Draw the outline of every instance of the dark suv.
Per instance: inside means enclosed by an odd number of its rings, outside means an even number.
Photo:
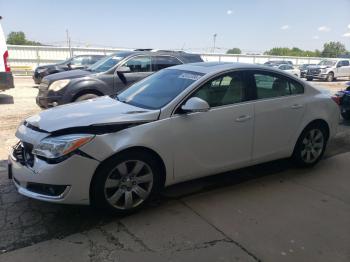
[[[46,65],[37,67],[34,72],[33,77],[33,79],[36,84],[40,84],[42,78],[48,75],[75,69],[83,69],[88,67],[95,63],[99,60],[106,56],[102,55],[79,55],[68,59],[62,62],[55,64]]]
[[[163,51],[159,52],[139,51],[128,51],[124,52],[118,52],[106,57],[85,70],[76,70],[59,73],[45,77],[39,87],[39,92],[36,101],[40,107],[45,108],[77,101],[89,99],[99,96],[116,94],[127,88],[134,83],[144,78],[161,69],[185,63],[202,62],[200,55],[196,54],[191,54],[183,52],[167,52]]]

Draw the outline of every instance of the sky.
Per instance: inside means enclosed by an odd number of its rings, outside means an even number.
[[[85,46],[139,48],[180,49],[202,52],[209,51],[213,48],[213,35],[216,34],[216,52],[223,52],[232,47],[238,47],[245,52],[255,53],[264,51],[274,47],[297,47],[310,50],[321,49],[324,43],[328,41],[342,41],[350,51],[350,0],[199,0],[131,0],[127,1],[109,0],[50,0],[0,0],[0,15],[4,17],[1,23],[6,34],[12,31],[23,31],[28,39],[52,45],[65,45],[67,28],[74,45]]]

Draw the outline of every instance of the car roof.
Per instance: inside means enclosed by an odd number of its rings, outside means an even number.
[[[162,50],[164,51],[155,51],[157,52],[151,51],[121,51],[111,54],[113,55],[117,55],[125,57],[139,55],[159,56],[165,56],[163,55],[170,56],[171,56],[188,60],[189,59],[196,57],[200,57],[200,55],[198,54],[187,53],[182,51],[168,51]]]
[[[239,69],[246,69],[267,70],[274,71],[280,73],[281,71],[262,65],[234,62],[200,62],[198,63],[194,63],[178,65],[170,68],[173,69],[191,71],[205,74],[221,72],[221,71]]]

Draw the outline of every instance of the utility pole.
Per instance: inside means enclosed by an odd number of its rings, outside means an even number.
[[[66,29],[66,35],[67,45],[69,49],[69,57],[72,57],[71,41],[71,40],[68,29]]]
[[[212,53],[215,53],[216,44],[216,40],[217,34],[216,32],[213,36],[213,48]]]

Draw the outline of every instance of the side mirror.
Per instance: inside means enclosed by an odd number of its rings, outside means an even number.
[[[210,108],[209,104],[204,100],[200,98],[196,97],[192,97],[183,105],[181,107],[182,110],[189,113],[192,112],[205,112],[209,110]]]
[[[126,66],[120,66],[122,67],[118,67],[116,71],[118,73],[123,73],[121,74],[126,73],[132,72],[131,71],[130,67]]]

